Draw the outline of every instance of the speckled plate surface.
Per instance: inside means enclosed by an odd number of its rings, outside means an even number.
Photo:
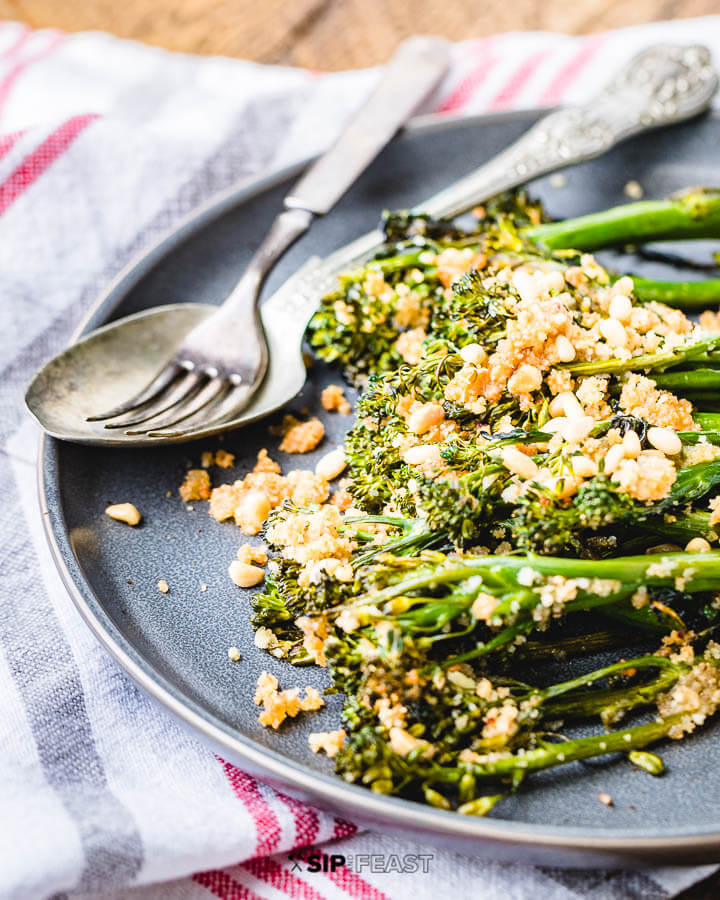
[[[327,683],[323,670],[296,669],[255,649],[248,617],[249,597],[229,581],[226,568],[242,538],[237,528],[210,520],[203,502],[188,512],[176,493],[189,464],[197,464],[202,450],[218,448],[218,441],[153,449],[105,449],[44,440],[40,461],[40,494],[53,553],[72,598],[99,639],[137,682],[225,757],[303,797],[380,828],[413,836],[418,840],[503,859],[571,865],[720,861],[720,722],[686,741],[663,748],[668,773],[657,780],[619,760],[573,765],[538,776],[516,796],[501,802],[487,819],[474,819],[375,794],[335,778],[330,760],[309,753],[307,733],[337,727],[341,697],[329,697],[326,709],[292,722],[278,734],[260,727],[252,700],[253,685],[261,669],[271,670],[284,686]],[[159,304],[181,301],[217,303],[227,294],[278,209],[293,172],[222,195],[125,271],[98,301],[82,327],[83,333],[112,319]],[[538,117],[534,112],[421,125],[408,131],[385,151],[336,209],[290,250],[269,280],[267,296],[311,254],[325,255],[375,226],[380,209],[413,205],[507,146]],[[720,119],[712,116],[628,143],[601,159],[568,171],[562,189],[543,179],[533,185],[553,216],[579,214],[622,201],[625,182],[637,179],[652,198],[691,184],[720,184]],[[263,422],[226,435],[221,445],[237,455],[237,469],[213,471],[215,483],[234,480],[249,470],[258,448],[277,446]],[[350,421],[342,416],[323,414],[329,436],[317,451],[302,459],[277,456],[284,469],[313,465],[316,457],[341,438]],[[304,391],[288,408],[318,410],[319,389],[339,376],[316,364]],[[102,514],[110,502],[133,501],[144,514],[143,525],[131,530]],[[599,790],[611,794],[615,805],[608,809],[597,800]],[[243,661],[230,663],[227,647],[239,646]],[[658,264],[644,264],[634,270],[660,275]],[[155,585],[163,577],[171,590],[163,596]]]

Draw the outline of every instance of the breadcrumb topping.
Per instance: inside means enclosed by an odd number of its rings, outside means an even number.
[[[321,708],[325,705],[322,697],[316,689],[310,686],[305,687],[305,696],[300,698],[300,688],[295,688],[279,691],[277,678],[264,670],[258,678],[254,699],[255,704],[264,706],[258,718],[261,725],[277,730],[288,717],[294,718],[300,711],[313,711]]]
[[[343,387],[336,384],[332,384],[325,387],[321,393],[321,404],[324,409],[331,412],[336,411],[343,415],[349,415],[351,411],[351,406],[345,395]]]
[[[697,426],[692,417],[692,404],[686,399],[680,399],[665,390],[657,389],[655,380],[632,372],[623,386],[618,405],[624,412],[643,419],[652,425],[672,428],[679,431],[697,430]]]
[[[179,486],[179,495],[183,502],[188,502],[196,500],[206,500],[210,498],[211,484],[209,473],[204,469],[190,469],[186,474],[184,482]]]
[[[394,348],[403,360],[405,362],[411,365],[415,365],[420,362],[422,355],[423,344],[427,336],[427,331],[422,326],[418,326],[400,334],[394,344]]]
[[[286,415],[283,420],[282,429],[284,437],[279,447],[281,452],[296,454],[303,454],[315,449],[324,437],[324,426],[317,416],[303,422],[290,415]]]
[[[308,735],[309,746],[313,753],[317,753],[323,751],[330,758],[334,758],[340,750],[346,737],[346,733],[344,729],[340,729],[333,731],[312,733]]]

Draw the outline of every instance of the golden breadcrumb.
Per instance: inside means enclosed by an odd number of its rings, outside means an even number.
[[[271,459],[268,455],[267,450],[264,448],[258,452],[256,464],[253,469],[253,473],[274,473],[278,474],[281,472],[281,468],[279,464]]]
[[[345,395],[343,387],[336,384],[330,384],[321,392],[321,404],[326,411],[336,411],[344,415],[350,414],[351,410],[351,406]]]
[[[410,365],[415,365],[420,362],[422,355],[422,348],[427,335],[426,331],[423,327],[419,326],[400,334],[394,344],[394,348],[403,360]]]
[[[201,468],[208,468],[214,465],[223,468],[228,468],[234,465],[235,458],[234,454],[230,453],[226,450],[220,449],[214,455],[212,451],[204,451],[201,456]]]
[[[429,309],[423,306],[421,298],[405,284],[401,282],[396,289],[395,310],[392,321],[393,327],[400,332],[415,327],[426,327],[429,321]]]
[[[215,465],[221,468],[229,468],[233,466],[235,462],[235,455],[223,449],[219,449],[215,455]]]
[[[700,326],[706,331],[712,333],[720,332],[720,310],[706,310],[701,313],[699,317]]]
[[[262,548],[245,543],[241,545],[237,552],[237,559],[241,562],[248,564],[255,564],[265,566],[268,559],[266,551]]]
[[[295,717],[301,711],[311,711],[316,710],[324,706],[324,701],[317,690],[309,686],[305,688],[305,698],[299,698],[299,689],[295,688],[278,692],[278,680],[267,672],[262,672],[258,679],[254,699],[255,705],[262,705],[263,709],[259,716],[259,721],[263,726],[278,729],[287,717]]]
[[[179,494],[182,500],[186,502],[197,500],[206,500],[210,498],[211,484],[209,473],[204,469],[190,469],[187,473],[184,481],[179,488]]]
[[[455,248],[449,247],[436,255],[435,262],[437,266],[437,275],[443,286],[447,288],[456,280],[471,269],[482,269],[487,261],[485,255],[470,248]]]
[[[284,436],[279,448],[281,452],[297,454],[307,453],[316,448],[324,436],[324,426],[317,416],[303,422],[290,415],[286,415],[283,420],[282,430]]]
[[[671,460],[661,454],[650,451],[643,451],[637,459],[623,459],[616,470],[611,475],[612,480],[619,484],[620,488],[634,498],[644,502],[661,500],[668,495],[677,477],[677,472]]]
[[[623,386],[619,401],[620,408],[627,413],[643,419],[652,425],[672,428],[678,431],[698,430],[692,416],[693,405],[686,399],[679,399],[670,392],[656,388],[656,381],[636,373],[631,373]]]
[[[713,498],[709,501],[709,508],[711,512],[709,523],[712,526],[720,524],[720,496]]]
[[[346,734],[345,729],[340,729],[335,731],[314,733],[308,734],[308,740],[311,751],[318,754],[322,749],[329,758],[335,757],[342,747]]]

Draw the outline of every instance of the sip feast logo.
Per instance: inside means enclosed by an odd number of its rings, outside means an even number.
[[[289,854],[288,858],[292,863],[291,871],[322,872],[334,872],[345,865],[355,873],[369,872],[374,874],[397,873],[406,874],[429,873],[430,863],[435,855],[429,853],[425,854],[328,854],[314,850],[310,852],[299,851]]]

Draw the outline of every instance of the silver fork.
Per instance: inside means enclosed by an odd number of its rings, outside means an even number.
[[[235,288],[217,311],[187,334],[172,358],[143,390],[115,408],[87,417],[87,421],[105,421],[107,429],[124,429],[127,434],[151,434],[158,430],[191,421],[193,430],[223,419],[245,407],[263,380],[268,364],[267,344],[258,312],[258,298],[267,275],[286,250],[309,228],[315,218],[328,212],[397,132],[444,75],[450,60],[448,41],[422,36],[404,40],[390,60],[375,90],[347,125],[334,145],[311,166],[284,200],[285,210],[278,215]]]

